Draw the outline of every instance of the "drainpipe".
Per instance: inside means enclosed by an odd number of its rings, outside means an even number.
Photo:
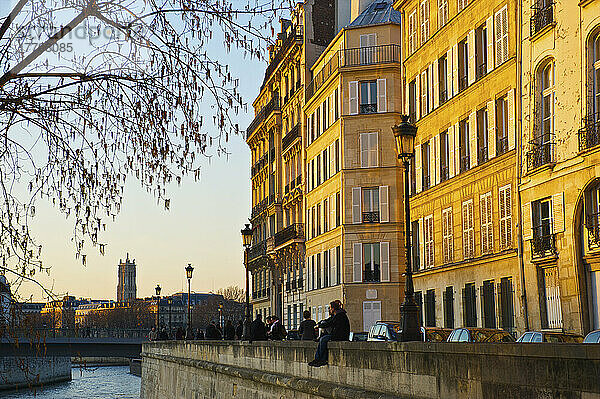
[[[516,47],[517,51],[517,75],[518,87],[516,91],[518,95],[517,108],[519,117],[514,119],[517,121],[517,146],[516,157],[517,179],[517,195],[518,221],[517,226],[518,248],[518,256],[520,272],[521,296],[521,301],[523,308],[525,327],[526,331],[530,330],[529,321],[525,275],[524,259],[523,230],[522,225],[523,215],[521,201],[521,187],[523,151],[523,146],[522,101],[523,80],[522,77],[523,70],[522,61],[523,63],[522,54],[523,28],[522,23],[522,2],[518,0],[516,13],[518,30]]]

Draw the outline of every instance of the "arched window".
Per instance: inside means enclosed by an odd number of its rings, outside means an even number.
[[[592,39],[591,44],[591,53],[593,81],[593,105],[594,121],[600,121],[600,29]]]
[[[552,140],[554,124],[553,122],[554,106],[554,75],[554,64],[552,61],[548,61],[541,67],[539,78],[539,90],[538,95],[540,99],[539,106],[541,107],[539,110],[539,115],[540,128],[538,132],[539,136],[540,144],[550,143]]]

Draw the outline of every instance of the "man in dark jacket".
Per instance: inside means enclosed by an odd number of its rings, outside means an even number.
[[[334,301],[330,303],[330,308],[329,310],[331,317],[321,321],[318,325],[319,328],[330,329],[330,333],[324,335],[320,338],[314,361],[309,362],[309,366],[318,367],[328,364],[328,356],[327,343],[330,341],[348,341],[349,339],[350,329],[349,320],[345,311],[342,309],[340,301]]]
[[[257,315],[255,320],[251,323],[250,328],[250,342],[255,341],[263,341],[267,340],[266,333],[266,329],[265,325],[262,321],[262,317],[260,313]]]
[[[300,323],[299,330],[300,339],[305,340],[314,341],[316,338],[316,334],[315,330],[316,326],[316,322],[311,319],[311,315],[309,310],[305,310],[303,313],[304,320]]]
[[[271,340],[284,340],[286,337],[287,333],[278,316],[272,316],[271,319],[273,320],[268,336]]]
[[[242,320],[241,322],[240,320],[236,328],[236,333],[237,340],[242,340],[243,336],[243,331],[244,329]]]
[[[216,326],[215,322],[211,320],[211,322],[207,328],[205,338],[208,340],[219,340],[223,337],[220,331]]]

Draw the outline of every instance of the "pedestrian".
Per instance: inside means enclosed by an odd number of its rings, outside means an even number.
[[[315,359],[307,364],[310,366],[319,367],[328,364],[328,356],[327,343],[330,341],[349,341],[350,327],[349,320],[345,310],[343,309],[340,301],[331,301],[329,311],[331,317],[318,323],[318,328],[331,329],[329,334],[326,334],[321,337],[315,355]]]
[[[238,340],[242,340],[243,338],[243,333],[244,329],[243,326],[243,322],[240,320],[236,328],[236,336]]]
[[[198,328],[196,335],[196,339],[199,340],[204,340],[205,338],[205,336],[203,330],[199,329]]]
[[[179,327],[176,332],[176,340],[183,340],[185,335],[184,330],[180,327]]]
[[[311,319],[311,315],[309,310],[305,310],[303,313],[304,320],[300,323],[299,330],[299,335],[301,340],[305,340],[314,341],[316,338],[316,322]]]
[[[152,327],[151,331],[149,332],[148,337],[149,341],[156,341],[158,337],[158,334],[155,327]]]
[[[212,320],[206,330],[206,334],[205,339],[210,340],[220,340],[222,337],[220,330],[216,327],[216,323]]]
[[[224,339],[227,340],[234,340],[236,331],[234,326],[230,319],[229,321],[228,319],[224,328]]]
[[[266,333],[266,329],[265,325],[262,321],[262,314],[258,313],[255,320],[251,323],[250,328],[250,342],[255,341],[263,341],[267,340]]]
[[[160,333],[159,336],[159,340],[169,340],[169,338],[167,333],[165,329],[163,328]]]
[[[282,324],[278,316],[272,316],[271,318],[272,322],[271,327],[268,334],[268,338],[272,340],[284,340],[287,334],[285,327]]]

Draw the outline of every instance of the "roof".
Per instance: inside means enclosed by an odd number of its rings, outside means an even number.
[[[393,5],[391,1],[381,0],[375,0],[355,19],[347,27],[355,27],[389,23],[400,24],[401,22],[401,13],[393,8]]]

